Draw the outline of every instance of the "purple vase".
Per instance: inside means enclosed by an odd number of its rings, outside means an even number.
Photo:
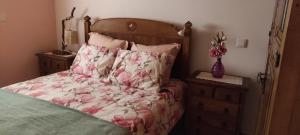
[[[225,70],[221,60],[221,58],[218,58],[216,62],[212,67],[212,70],[211,70],[213,77],[218,78],[222,78],[224,75]]]

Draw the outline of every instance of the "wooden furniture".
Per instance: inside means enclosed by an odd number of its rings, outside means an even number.
[[[189,22],[185,23],[183,27],[178,27],[174,25],[168,23],[157,21],[143,19],[129,18],[114,18],[97,20],[94,24],[91,24],[91,19],[88,15],[85,18],[85,41],[88,42],[90,32],[95,32],[110,36],[115,38],[146,45],[154,45],[174,43],[178,43],[182,45],[181,50],[178,55],[175,63],[172,72],[173,77],[181,79],[185,79],[188,75],[189,71],[189,52],[191,40],[192,29],[191,28],[193,23]],[[179,35],[178,32],[183,33],[183,36]]]
[[[113,37],[115,38],[146,45],[154,45],[174,43],[178,43],[182,45],[180,52],[179,52],[172,70],[172,78],[184,79],[188,76],[189,72],[189,64],[190,48],[192,32],[192,23],[190,22],[185,23],[183,26],[176,26],[172,24],[167,23],[158,21],[144,19],[130,18],[113,18],[96,20],[94,24],[91,23],[91,19],[88,15],[83,19],[85,20],[84,24],[85,30],[85,40],[88,44],[89,36],[89,32],[95,32]],[[176,127],[179,127],[179,131],[180,130],[182,123],[178,123]]]
[[[39,61],[39,65],[40,75],[42,76],[47,75],[58,72],[63,71],[69,69],[72,64],[75,57],[75,55],[56,55],[50,52],[45,52],[47,53],[40,53],[36,54],[38,57]]]
[[[202,79],[195,78],[201,72],[197,71],[191,77],[187,79],[187,81],[189,88],[187,92],[187,102],[186,111],[185,130],[187,135],[237,135],[239,134],[241,118],[241,112],[243,108],[244,99],[244,95],[247,89],[248,78],[241,78],[242,82],[242,85],[238,85]]]
[[[262,99],[256,133],[258,135],[298,135],[300,132],[300,91],[300,57],[299,53],[300,47],[300,0],[276,0],[276,4],[274,13],[274,17],[272,27],[270,34],[268,54],[268,60],[265,73],[259,74],[259,81],[261,82],[262,90],[261,99]]]

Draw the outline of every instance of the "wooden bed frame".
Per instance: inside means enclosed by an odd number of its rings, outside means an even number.
[[[130,18],[116,18],[102,19],[98,20],[93,24],[91,23],[91,19],[88,15],[83,19],[85,20],[84,24],[85,30],[85,41],[88,42],[89,38],[89,32],[95,32],[110,36],[117,39],[121,39],[126,40],[130,42],[133,42],[146,45],[155,45],[173,43],[178,43],[182,45],[181,50],[178,55],[172,71],[172,77],[184,80],[189,74],[189,63],[190,47],[192,31],[191,27],[193,26],[191,22],[184,23],[183,27],[177,27],[171,24],[158,21],[148,20],[144,19]]]

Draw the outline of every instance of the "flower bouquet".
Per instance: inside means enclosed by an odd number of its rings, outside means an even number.
[[[218,78],[222,78],[224,76],[225,70],[221,60],[222,60],[222,56],[226,55],[227,49],[225,45],[225,42],[227,39],[224,33],[222,31],[221,33],[217,33],[216,37],[211,41],[211,45],[212,45],[210,50],[209,51],[210,56],[217,59],[216,63],[212,66],[212,70],[211,70],[213,77]]]

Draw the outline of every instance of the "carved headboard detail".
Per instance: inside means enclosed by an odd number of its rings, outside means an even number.
[[[97,20],[94,24],[91,24],[91,19],[88,15],[84,18],[85,22],[84,24],[85,30],[85,41],[88,42],[89,38],[89,32],[95,32],[110,36],[119,39],[128,40],[126,41],[147,45],[154,45],[174,43],[178,43],[182,45],[181,50],[178,55],[172,71],[172,77],[181,79],[185,79],[189,73],[189,61],[191,37],[192,31],[191,26],[192,28],[192,23],[188,22],[181,27],[177,27],[171,24],[158,21],[148,20],[144,19],[130,18],[113,18]]]

